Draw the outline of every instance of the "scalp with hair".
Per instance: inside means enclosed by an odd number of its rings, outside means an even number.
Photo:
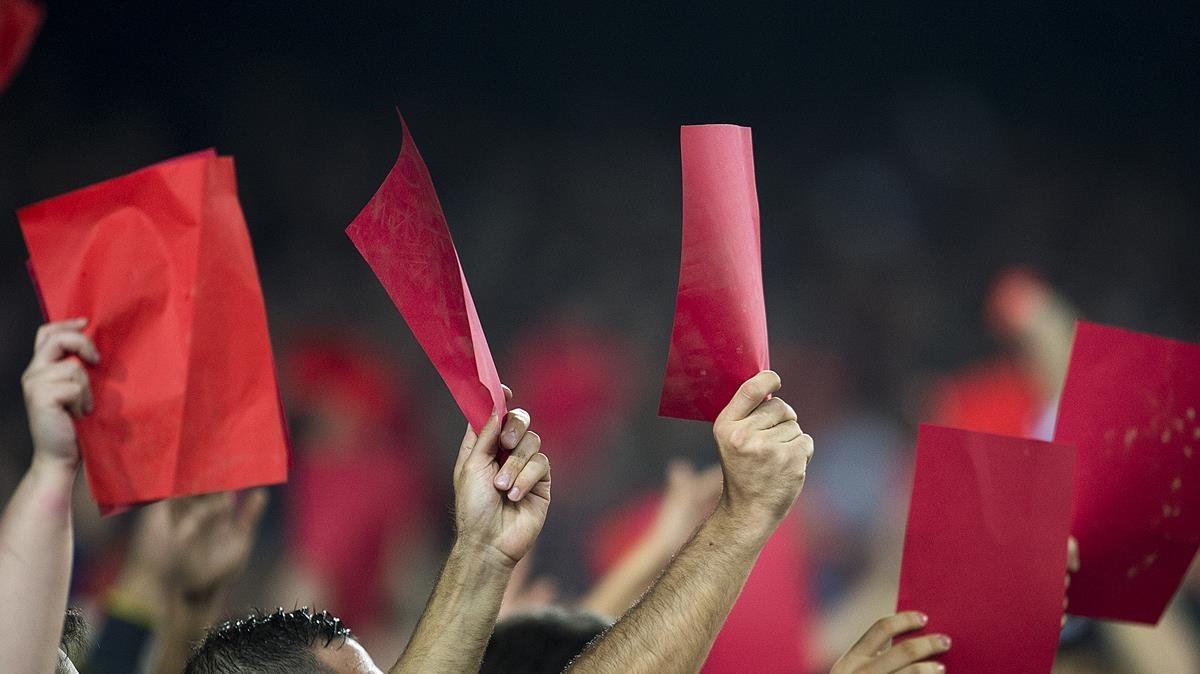
[[[281,608],[270,614],[257,610],[244,618],[226,622],[212,629],[196,649],[185,670],[185,674],[236,674],[247,672],[266,674],[332,674],[331,670],[316,659],[315,648],[340,648],[352,635],[339,619],[324,611],[316,614],[306,607],[287,612]]]

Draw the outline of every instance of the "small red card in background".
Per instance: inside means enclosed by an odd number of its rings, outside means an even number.
[[[661,416],[713,421],[744,381],[769,366],[766,319],[762,285],[758,207],[750,128],[730,125],[682,126],[681,143],[683,191],[683,227],[681,264],[672,337],[659,411]]]
[[[288,448],[259,280],[245,222],[237,199],[233,160],[208,151],[178,158],[20,209],[18,216],[30,254],[30,268],[49,320],[88,317],[87,330],[101,354],[101,363],[88,369],[95,402],[95,412],[77,422],[83,459],[92,494],[106,515],[145,502],[174,496],[230,490],[286,481]]]
[[[1072,533],[1079,541],[1081,569],[1073,575],[1069,593],[1071,614],[1155,624],[1179,587],[1200,543],[1200,346],[1081,321],[1078,326],[1058,414],[1054,440],[1077,446],[1078,464]]]
[[[0,94],[4,91],[23,63],[35,39],[44,19],[45,10],[40,4],[27,0],[0,0]]]
[[[408,128],[401,117],[402,145],[399,157],[377,192],[345,231],[378,278],[442,378],[473,429],[480,430],[494,410],[500,415],[507,413],[504,393],[430,175],[409,133]]]
[[[1066,445],[922,424],[919,432],[913,490],[905,536],[897,610],[919,610],[930,616],[926,629],[914,634],[945,633],[952,639],[952,650],[937,659],[951,672],[1050,672],[1053,663],[1062,615],[1070,519],[1074,450]]]

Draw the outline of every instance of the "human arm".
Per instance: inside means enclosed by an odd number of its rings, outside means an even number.
[[[91,412],[92,404],[90,385],[84,363],[96,364],[100,357],[90,339],[81,332],[87,320],[76,319],[43,325],[37,333],[33,358],[21,379],[33,446],[33,461],[0,517],[0,595],[6,599],[6,611],[19,618],[0,631],[0,654],[6,670],[24,672],[52,672],[56,666],[69,585],[72,550],[71,492],[80,460],[73,419]]]
[[[390,671],[394,674],[405,672],[477,672],[514,565],[528,553],[543,525],[550,501],[550,476],[548,459],[540,451],[540,438],[529,430],[529,414],[517,408],[507,415],[502,431],[500,421],[494,415],[477,435],[468,425],[454,468],[456,538],[424,612],[404,652]],[[502,467],[497,459],[499,446],[512,451]]]
[[[765,543],[791,507],[803,487],[806,467],[812,452],[812,439],[797,425],[795,412],[780,398],[767,399],[782,385],[777,374],[765,370],[743,384],[713,426],[724,477],[724,488],[717,507],[642,599],[575,660],[567,670],[576,674],[631,672],[694,672],[699,669]]]
[[[713,509],[722,489],[721,469],[718,464],[698,472],[685,461],[675,460],[668,467],[666,487],[662,503],[653,525],[580,601],[582,607],[605,616],[619,616],[632,606],[670,561],[672,557],[690,538],[698,526]]]

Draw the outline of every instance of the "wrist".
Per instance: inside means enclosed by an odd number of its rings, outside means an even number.
[[[723,495],[707,523],[721,528],[725,536],[735,543],[761,546],[774,532],[782,518],[768,508],[754,507],[750,505],[742,506],[731,502]]]
[[[468,570],[473,574],[481,574],[503,576],[506,580],[519,560],[515,560],[492,545],[462,536],[457,536],[448,557],[447,567],[452,563],[458,568]]]

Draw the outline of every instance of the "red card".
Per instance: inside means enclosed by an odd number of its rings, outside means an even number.
[[[286,481],[288,449],[261,292],[247,230],[237,198],[233,161],[209,151],[188,155],[23,208],[18,213],[36,282],[49,320],[88,316],[87,330],[101,353],[102,363],[89,369],[96,411],[76,423],[92,495],[106,514],[137,504],[173,496],[229,490]]]
[[[41,5],[29,0],[0,0],[0,92],[4,91],[24,61],[42,25],[45,10]]]
[[[494,410],[501,416],[507,412],[503,390],[431,178],[402,118],[402,145],[399,157],[379,189],[345,231],[375,273],[444,381],[473,429],[480,430]]]
[[[1070,519],[1074,452],[1071,446],[929,425],[920,426],[913,489],[905,538],[899,589],[898,610],[920,610],[929,616],[929,625],[919,633],[945,633],[953,640],[951,651],[937,659],[951,672],[1050,672],[1058,640],[1064,592]]]
[[[1078,452],[1078,476],[1074,505],[1073,534],[1079,541],[1081,569],[1073,575],[1069,593],[1071,614],[1155,624],[1179,586],[1200,544],[1200,346],[1081,321],[1078,326],[1058,416],[1054,440],[1074,444]]]
[[[744,381],[769,366],[767,331],[761,272],[759,219],[750,128],[729,125],[682,126],[681,143],[683,189],[683,228],[681,264],[672,337],[659,411],[661,416],[713,421]]]

